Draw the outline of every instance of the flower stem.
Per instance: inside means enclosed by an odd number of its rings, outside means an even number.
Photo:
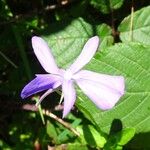
[[[26,54],[25,49],[22,38],[20,34],[19,29],[16,27],[18,26],[12,25],[12,30],[13,32],[18,46],[22,60],[25,68],[26,74],[29,79],[31,79],[32,74],[31,73],[31,69],[30,68],[28,59]]]
[[[39,103],[38,108],[39,112],[41,117],[42,123],[45,124],[45,121],[42,108],[40,104]],[[39,97],[35,97],[35,95],[32,99],[36,101],[37,104],[39,100]]]

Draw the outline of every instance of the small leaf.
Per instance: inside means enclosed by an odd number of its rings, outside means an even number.
[[[48,120],[46,127],[47,133],[51,139],[52,138],[54,141],[55,142],[59,141],[57,139],[57,135],[58,137],[57,132],[55,126],[49,121]]]
[[[76,143],[70,143],[68,144],[67,145],[67,150],[78,150],[76,149],[83,150],[89,150],[87,146],[85,145],[80,144]]]
[[[123,146],[129,142],[133,137],[135,133],[135,129],[133,128],[127,128],[123,130],[114,134],[110,135],[110,136],[107,141],[107,142],[104,147],[104,150],[114,150],[112,149],[118,150],[122,150]]]
[[[77,129],[80,134],[81,134],[79,138],[80,138],[81,142],[81,143],[96,147],[98,147],[102,148],[106,142],[106,140],[104,136],[101,132],[99,132],[91,125],[85,125],[81,126],[78,126]]]
[[[91,4],[100,11],[106,14],[111,12],[113,8],[114,9],[117,9],[121,7],[124,1],[125,0],[91,0]]]
[[[57,146],[48,146],[48,150],[53,150],[51,149],[58,150],[78,150],[76,149],[83,150],[88,150],[88,147],[85,145],[84,145],[77,143],[70,143],[66,144],[62,144]]]
[[[143,8],[142,9],[135,12],[134,11],[133,18],[134,19],[131,19],[131,15],[130,15],[123,20],[119,26],[118,30],[120,31],[120,37],[122,41],[128,43],[130,41],[134,41],[139,42],[143,44],[150,45],[150,16],[149,14],[150,10],[150,6]],[[133,25],[131,28],[131,20]]]
[[[70,138],[75,136],[70,130],[66,129],[64,131],[59,134],[57,138],[59,142],[63,142],[69,140]],[[75,119],[71,125],[74,129],[75,128],[81,123],[81,119],[76,118],[76,121]]]
[[[119,145],[123,145],[122,146],[126,144],[132,139],[135,134],[135,128],[128,128],[124,129],[121,133],[118,134],[121,134],[117,136],[121,136],[121,137],[118,142],[117,144]]]
[[[99,36],[101,41],[100,42],[100,48],[98,49],[102,49],[112,45],[114,41],[114,40],[111,34],[112,34],[112,30],[109,26],[105,24],[100,24],[102,25],[98,25],[96,28],[96,32],[98,36]]]

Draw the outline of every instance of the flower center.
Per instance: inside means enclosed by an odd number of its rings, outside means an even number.
[[[64,79],[67,80],[71,80],[73,75],[73,74],[68,70],[64,72]]]

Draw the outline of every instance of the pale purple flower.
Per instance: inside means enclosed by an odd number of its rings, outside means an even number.
[[[87,70],[81,70],[92,58],[96,52],[99,44],[99,39],[97,35],[89,39],[86,44],[85,44],[81,53],[71,66],[66,70],[58,68],[56,64],[53,56],[46,42],[40,37],[34,36],[32,39],[32,44],[35,54],[42,66],[48,74],[42,74],[36,75],[36,78],[34,79],[24,87],[21,93],[21,98],[25,98],[34,94],[42,91],[47,90],[40,98],[39,103],[49,94],[53,91],[60,86],[62,86],[62,90],[64,97],[64,103],[63,118],[69,113],[75,102],[76,98],[76,92],[74,86],[74,82],[78,85],[85,95],[86,95],[100,108],[104,110],[111,109],[117,103],[120,98],[124,93],[124,78],[121,76],[114,76],[103,74],[98,73]]]

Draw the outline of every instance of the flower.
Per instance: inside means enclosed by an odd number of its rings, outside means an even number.
[[[63,118],[69,113],[75,102],[76,98],[76,92],[74,86],[74,82],[78,85],[85,95],[87,95],[96,105],[98,107],[104,110],[113,108],[120,98],[124,93],[124,78],[121,76],[114,76],[103,74],[98,73],[87,70],[81,70],[92,58],[96,52],[99,44],[99,39],[97,35],[89,39],[86,44],[85,44],[81,53],[70,67],[66,70],[58,68],[56,64],[53,56],[46,42],[40,37],[34,36],[32,39],[32,46],[35,54],[40,63],[47,73],[48,74],[37,74],[35,79],[28,83],[23,89],[21,93],[21,96],[23,99],[34,94],[42,91],[47,90],[40,98],[39,103],[49,94],[53,91],[60,86],[62,86],[62,90],[64,97],[64,101]]]

